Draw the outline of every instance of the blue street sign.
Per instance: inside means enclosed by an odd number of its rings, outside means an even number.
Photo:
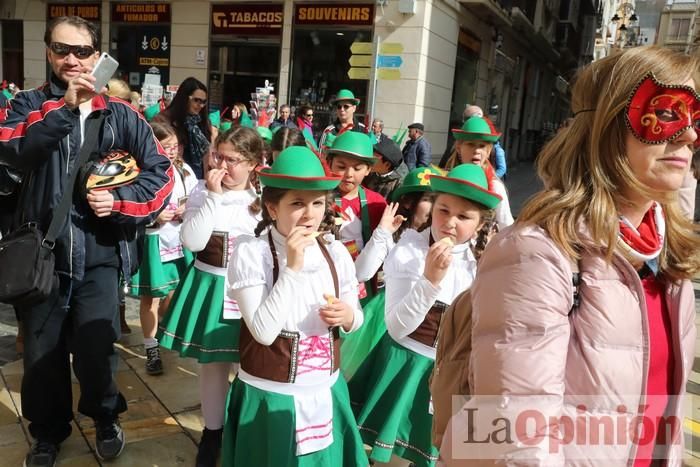
[[[402,64],[402,60],[401,56],[395,55],[378,55],[377,66],[381,68],[399,68]]]

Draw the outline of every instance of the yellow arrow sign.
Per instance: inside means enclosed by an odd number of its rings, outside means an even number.
[[[356,68],[354,67],[349,69],[348,74],[349,79],[365,80],[370,80],[370,68]]]
[[[349,64],[353,67],[372,67],[372,55],[352,55],[349,60]]]
[[[401,74],[399,69],[395,68],[379,68],[377,71],[377,79],[384,80],[397,80],[401,79]]]
[[[399,43],[395,43],[385,42],[380,45],[380,54],[388,54],[392,55],[401,54],[404,49],[403,44]]]
[[[370,42],[353,42],[350,49],[353,54],[373,54],[373,44]]]

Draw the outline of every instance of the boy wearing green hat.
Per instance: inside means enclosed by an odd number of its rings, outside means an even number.
[[[364,443],[372,447],[370,459],[380,462],[388,462],[392,454],[412,462],[418,467],[432,467],[438,459],[438,450],[431,442],[432,417],[430,409],[431,400],[428,381],[434,365],[438,329],[442,314],[457,295],[471,286],[476,273],[477,258],[472,248],[472,241],[487,235],[488,222],[501,198],[489,189],[484,169],[472,164],[462,164],[446,175],[429,175],[431,190],[436,193],[429,227],[422,231],[406,230],[389,254],[384,264],[386,290],[385,317],[387,332],[349,381],[350,395]]]
[[[363,315],[357,296],[357,281],[351,256],[340,242],[322,234],[332,227],[328,221],[331,217],[328,195],[340,182],[340,177],[326,174],[318,157],[307,147],[291,146],[281,152],[270,167],[256,170],[262,184],[262,220],[253,236],[247,235],[237,237],[228,274],[230,285],[229,294],[237,303],[242,316],[240,344],[240,370],[229,391],[228,412],[224,428],[222,466],[227,467],[250,466],[285,466],[308,467],[324,465],[367,465],[367,459],[351,407],[345,380],[338,369],[340,358],[339,328],[351,333],[363,324]]]
[[[319,147],[323,150],[327,145],[327,139],[329,135],[338,136],[347,131],[359,132],[366,134],[367,132],[365,125],[357,120],[354,115],[360,100],[355,97],[351,90],[341,89],[337,94],[334,100],[331,101],[331,106],[335,108],[337,118],[334,122],[323,130],[319,142]]]
[[[387,203],[385,199],[379,194],[362,186],[363,181],[377,160],[373,154],[373,146],[368,135],[361,133],[348,131],[336,137],[328,152],[327,161],[331,171],[341,176],[341,180],[337,190],[336,206],[340,209],[340,239],[354,258],[358,255],[362,248],[369,240],[373,231],[379,223]]]

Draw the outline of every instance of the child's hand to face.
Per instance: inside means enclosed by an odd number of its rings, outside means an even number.
[[[333,296],[328,294],[324,294],[324,298],[327,300],[327,304],[319,309],[319,313],[323,321],[331,327],[342,326],[344,331],[348,332],[352,329],[352,325],[354,321],[354,311],[348,304],[339,300]]]
[[[445,276],[451,263],[452,259],[451,250],[452,252],[452,243],[445,241],[437,241],[429,248],[425,263],[424,274],[425,278],[429,281],[437,288]]]
[[[207,190],[212,192],[221,194],[223,191],[222,181],[224,177],[227,173],[226,169],[216,168],[210,168],[206,175],[206,184]]]
[[[286,245],[287,247],[287,267],[297,272],[303,268],[304,260],[304,250],[315,243],[315,239],[318,234],[318,231],[313,231],[302,226],[297,226],[292,229],[287,237]]]

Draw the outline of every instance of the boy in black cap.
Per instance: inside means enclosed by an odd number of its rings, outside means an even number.
[[[408,170],[403,161],[403,157],[400,149],[392,140],[387,138],[379,142],[373,146],[374,155],[377,159],[371,170],[371,173],[364,179],[363,184],[365,187],[382,195],[385,199],[389,200],[393,191],[400,186]]]
[[[421,123],[414,123],[408,126],[408,135],[409,139],[403,149],[403,159],[406,164],[409,171],[417,167],[426,167],[431,164],[432,154],[432,149],[430,144],[423,136],[425,126]]]

